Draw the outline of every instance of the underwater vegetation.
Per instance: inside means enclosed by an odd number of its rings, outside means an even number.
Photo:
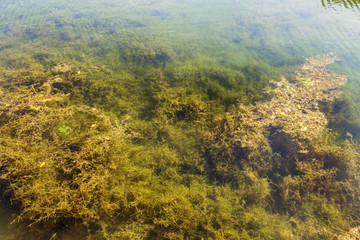
[[[0,29],[0,192],[17,210],[10,226],[12,232],[3,239],[50,239],[54,240],[91,239],[296,239],[346,239],[359,237],[360,215],[360,162],[358,139],[360,130],[351,97],[344,96],[342,92],[348,85],[346,78],[327,69],[337,58],[332,54],[308,58],[305,63],[303,57],[329,51],[325,47],[318,51],[315,43],[305,54],[294,42],[305,40],[286,22],[276,27],[287,30],[275,39],[271,27],[263,25],[264,19],[251,16],[244,18],[243,13],[228,14],[234,7],[228,3],[225,20],[215,11],[207,20],[212,24],[204,25],[196,8],[176,7],[179,1],[167,1],[175,11],[169,11],[168,5],[156,10],[161,1],[121,1],[93,1],[104,13],[84,8],[80,2],[71,4],[60,3],[54,7],[33,8],[33,16],[41,16],[32,22],[18,10],[6,16],[10,19]],[[139,4],[144,7],[132,16],[126,6]],[[297,35],[290,44],[283,35]],[[27,1],[25,7],[37,1]],[[186,20],[193,26],[187,27]]]
[[[129,64],[122,69],[111,69],[91,61],[83,62],[71,58],[56,62],[47,56],[28,57],[12,55],[10,67],[0,69],[0,184],[6,189],[4,193],[20,211],[12,223],[16,234],[7,239],[108,239],[345,239],[350,236],[356,236],[360,222],[359,202],[360,159],[358,146],[350,134],[343,140],[336,131],[327,128],[328,121],[323,112],[341,96],[341,88],[347,80],[342,76],[328,71],[325,66],[337,60],[331,55],[312,57],[287,79],[283,78],[272,82],[273,86],[265,83],[268,77],[257,77],[259,69],[249,66],[237,68],[221,65],[210,59],[193,60],[181,65],[176,59],[176,53],[170,49],[135,44],[129,51],[119,55]],[[250,86],[249,72],[258,80],[258,85]],[[253,93],[252,98],[245,97],[249,92]]]

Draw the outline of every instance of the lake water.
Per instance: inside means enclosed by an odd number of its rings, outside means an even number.
[[[218,176],[211,168],[207,146],[200,146],[195,135],[213,124],[198,125],[203,114],[210,117],[200,121],[213,121],[217,116],[231,112],[238,103],[248,104],[268,99],[267,95],[263,94],[264,88],[270,86],[270,80],[278,80],[283,76],[291,80],[296,69],[312,56],[331,54],[341,59],[328,68],[348,78],[343,90],[345,94],[335,107],[324,106],[330,127],[336,133],[340,142],[350,135],[355,145],[360,135],[360,12],[357,1],[337,1],[305,0],[298,2],[287,0],[224,0],[220,1],[210,0],[106,0],[70,1],[0,0],[0,74],[1,92],[13,91],[20,86],[28,87],[32,93],[38,95],[45,80],[37,80],[58,74],[68,79],[72,78],[66,70],[54,70],[60,64],[70,67],[79,84],[74,80],[71,86],[77,91],[60,84],[56,91],[69,94],[73,105],[83,104],[100,110],[114,121],[127,122],[132,132],[144,132],[142,137],[133,141],[137,148],[126,153],[131,162],[143,170],[132,170],[142,176],[148,171],[162,181],[187,186],[183,182],[196,180],[208,188],[225,187],[219,195],[197,204],[204,204],[201,211],[221,211],[206,201],[218,201],[219,209],[230,209],[231,196],[224,190],[234,182],[230,179],[212,180]],[[268,226],[272,224],[258,221],[238,222],[231,229],[248,229],[246,234],[242,231],[225,233],[220,231],[211,235],[186,235],[186,227],[175,234],[175,226],[183,224],[182,220],[173,225],[166,223],[160,231],[148,218],[136,217],[125,227],[131,234],[120,233],[107,225],[97,223],[110,216],[93,217],[86,225],[90,230],[79,232],[94,239],[200,239],[223,239],[229,236],[245,239],[276,239],[269,229],[256,226]],[[238,204],[244,209],[253,209],[260,217],[260,212],[267,211],[288,223],[288,228],[298,230],[280,235],[280,239],[306,239],[299,229],[310,224],[310,220],[302,225],[298,222],[301,218],[290,210],[274,207],[279,199],[275,197],[250,207],[242,202],[248,201],[245,196]],[[55,226],[42,235],[38,230],[47,224],[46,219],[38,226],[25,227],[35,239],[68,239],[73,236],[69,227],[64,222],[77,226],[77,217],[67,217],[50,222]],[[4,239],[16,239],[16,226],[9,225],[17,213],[5,197],[0,203],[1,220],[0,237]],[[69,123],[64,123],[56,130],[61,139],[75,133],[75,127]],[[360,224],[359,219],[352,219],[348,225],[334,226],[332,237]],[[228,220],[210,225],[215,229],[224,229],[227,221],[231,222],[236,211],[232,206]],[[268,182],[271,189],[269,194],[276,194],[277,177],[270,174]],[[4,151],[10,146],[5,143],[22,138],[10,135],[1,142]],[[331,226],[330,217],[323,217],[321,221],[314,220],[313,224]],[[156,186],[152,191],[166,196],[179,190],[161,190]],[[5,181],[24,182],[20,175],[9,180],[9,175],[3,174]],[[143,177],[143,189],[149,188],[152,178]],[[5,157],[0,154],[1,171],[6,171]],[[336,202],[337,198],[322,192],[318,195]],[[205,110],[195,113],[190,106],[199,109],[212,109],[208,115]],[[137,151],[143,151],[150,154],[142,160]],[[149,207],[144,204],[135,208],[145,212]],[[79,150],[69,143],[71,152],[69,156]],[[338,173],[336,180],[344,185],[347,180],[341,179]],[[40,110],[30,101],[30,110]],[[313,205],[309,204],[306,209],[315,213]],[[170,170],[161,169],[160,164],[168,165]],[[173,111],[162,103],[181,110]],[[316,237],[330,239],[325,233]],[[323,172],[333,168],[325,164]],[[180,206],[175,214],[184,214]],[[168,235],[155,235],[164,230]],[[46,160],[38,160],[42,168]],[[341,171],[344,165],[334,164]],[[149,226],[136,228],[137,223]],[[102,231],[107,233],[100,237],[97,233]],[[135,181],[133,176],[124,181]],[[32,156],[32,150],[23,150]],[[282,228],[278,222],[274,223],[278,228]],[[157,205],[148,204],[155,210]],[[198,227],[199,232],[208,230]],[[25,224],[33,222],[30,217]],[[57,159],[55,154],[48,159]],[[250,178],[261,178],[259,174]],[[33,145],[39,144],[40,140],[36,140]],[[21,209],[21,203],[14,201]],[[129,210],[126,214],[135,214]],[[315,153],[311,158],[318,158]],[[41,198],[34,195],[32,199]],[[117,214],[123,210],[116,209]],[[7,124],[1,123],[0,128]]]

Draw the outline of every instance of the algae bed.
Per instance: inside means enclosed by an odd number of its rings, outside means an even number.
[[[72,240],[77,239],[105,240],[122,239],[358,239],[360,234],[360,95],[358,35],[359,14],[357,1],[304,1],[296,5],[287,0],[224,1],[206,0],[192,1],[162,0],[34,1],[0,1],[0,214],[0,238],[5,240],[24,239]]]

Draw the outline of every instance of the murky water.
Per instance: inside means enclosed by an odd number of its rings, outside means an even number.
[[[159,93],[167,88],[186,88],[186,96],[200,93],[201,97],[195,99],[206,99],[206,104],[215,106],[213,112],[221,114],[230,110],[239,102],[246,104],[266,99],[263,91],[272,79],[278,79],[282,76],[291,78],[293,71],[309,57],[327,54],[336,55],[340,60],[329,68],[347,77],[348,81],[344,89],[345,97],[340,108],[327,114],[333,117],[329,126],[341,134],[349,132],[356,140],[360,135],[360,14],[358,1],[324,1],[306,0],[299,2],[287,0],[254,0],[250,1],[228,0],[219,1],[211,0],[190,1],[166,0],[110,0],[70,1],[0,0],[0,60],[2,87],[11,91],[22,83],[11,85],[20,76],[30,81],[24,85],[35,85],[34,92],[38,94],[36,82],[43,74],[55,75],[54,67],[61,63],[71,65],[80,81],[85,81],[81,88],[72,100],[95,107],[120,120],[129,118],[141,121],[148,121],[156,127],[159,121],[156,117],[162,111],[169,116],[168,109],[161,109],[159,103],[167,101]],[[165,146],[164,142],[175,140],[168,144],[179,159],[201,159],[202,155],[183,150],[183,139],[170,136],[168,140],[159,140],[158,146]],[[0,238],[13,237],[7,224],[13,220],[15,210],[9,209],[7,204],[0,204],[1,219]],[[164,134],[160,129],[157,134],[159,139],[185,127],[174,122],[173,129]],[[179,111],[174,114],[176,119],[191,121],[184,112]],[[190,166],[181,165],[173,171],[186,172]],[[71,92],[64,84],[58,91]],[[145,136],[139,140],[140,144],[146,141],[152,137]],[[56,233],[50,232],[46,237],[56,239]],[[203,176],[207,174],[195,169]],[[182,181],[170,178],[172,182]],[[160,82],[148,83],[155,79]],[[140,126],[133,123],[136,130]],[[222,239],[219,235],[213,239]],[[176,145],[176,140],[182,144]],[[172,96],[177,94],[167,93]]]

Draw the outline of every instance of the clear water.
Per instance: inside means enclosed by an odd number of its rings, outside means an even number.
[[[0,64],[3,69],[14,69],[12,63],[23,56],[31,56],[31,63],[47,64],[65,61],[89,62],[111,69],[115,75],[123,71],[136,72],[140,75],[144,69],[157,68],[168,64],[194,66],[204,65],[210,68],[218,65],[223,69],[240,69],[244,66],[250,66],[255,77],[249,77],[246,89],[241,94],[235,93],[225,104],[225,111],[239,99],[246,103],[263,99],[261,92],[271,79],[277,79],[283,75],[288,76],[310,56],[333,53],[343,60],[330,67],[335,71],[348,77],[348,82],[344,90],[349,102],[346,118],[347,125],[334,125],[352,133],[356,138],[360,133],[360,12],[355,1],[337,1],[305,0],[296,2],[288,0],[221,0],[182,0],[86,0],[72,1],[0,0]],[[160,51],[158,62],[154,64],[141,59],[139,64],[128,64],[130,60],[123,56],[127,48],[144,49],[149,46]],[[98,104],[107,111],[117,111],[116,108],[103,106],[97,100],[87,99],[89,104]],[[134,114],[130,109],[124,112],[114,112],[120,118],[127,114]],[[1,224],[0,237],[7,231],[6,224]],[[11,221],[11,214],[5,214],[1,222]],[[139,117],[150,113],[137,113],[133,117]],[[142,100],[135,97],[134,106]],[[6,212],[6,203],[1,210]],[[234,92],[243,91],[235,87]]]
[[[0,10],[2,23],[0,32],[1,50],[26,51],[33,54],[46,49],[57,55],[64,55],[83,50],[81,57],[96,58],[108,64],[113,63],[118,56],[112,51],[121,39],[126,38],[135,42],[144,40],[173,47],[178,51],[189,51],[194,55],[199,54],[219,59],[223,58],[230,62],[253,61],[264,61],[275,67],[283,67],[295,65],[308,56],[333,52],[344,60],[344,64],[350,78],[357,78],[354,72],[358,67],[359,59],[358,48],[360,31],[357,26],[359,15],[357,8],[344,8],[352,6],[343,1],[303,1],[299,4],[284,0],[280,1],[199,1],[195,3],[188,1],[92,1],[85,2],[49,1],[42,3],[35,1],[2,1]]]

